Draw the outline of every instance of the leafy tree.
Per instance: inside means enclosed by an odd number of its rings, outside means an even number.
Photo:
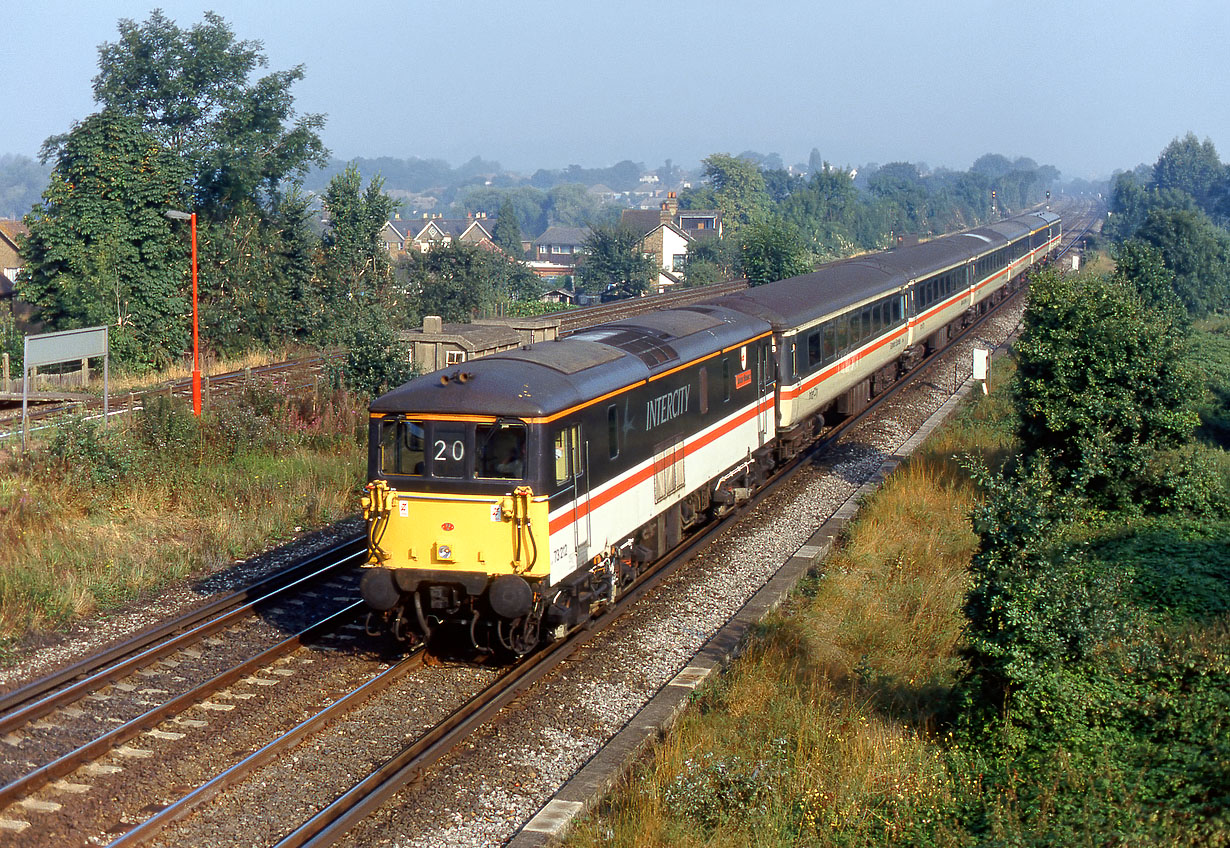
[[[578,268],[581,286],[588,292],[610,292],[619,297],[637,296],[644,293],[656,277],[657,269],[652,259],[644,255],[641,250],[641,233],[625,227],[599,226],[593,228],[585,243],[588,254]]]
[[[1115,279],[1091,275],[1064,276],[1053,271],[1035,275],[1031,284],[1031,299],[1018,345],[1018,369],[1013,387],[1023,458],[1027,463],[1044,456],[1053,459],[1055,471],[1094,502],[1113,509],[1156,508],[1159,491],[1174,483],[1157,479],[1155,457],[1190,440],[1197,422],[1192,387],[1196,381],[1188,361],[1187,325],[1177,314],[1152,309],[1135,289]]]
[[[1116,175],[1113,183],[1109,208],[1111,215],[1104,230],[1106,236],[1115,241],[1122,241],[1134,237],[1152,210],[1167,209],[1197,211],[1198,207],[1194,198],[1185,192],[1177,189],[1151,187],[1142,182],[1138,174],[1127,172]]]
[[[739,244],[738,239],[709,237],[697,239],[689,247],[684,273],[685,286],[700,286],[738,278],[740,265]]]
[[[1137,238],[1158,248],[1167,267],[1174,273],[1176,293],[1190,313],[1198,316],[1230,306],[1230,235],[1214,225],[1209,218],[1197,210],[1184,210],[1169,208],[1156,208],[1149,212],[1136,234]]]
[[[724,154],[713,154],[703,160],[704,178],[712,189],[713,202],[722,212],[726,231],[733,234],[740,228],[758,219],[767,211],[769,200],[764,176],[757,165],[744,159]]]
[[[268,208],[247,200],[234,206],[225,220],[199,222],[199,247],[202,338],[207,347],[229,355],[286,341],[319,342],[324,328],[339,317],[337,312],[324,309],[316,279],[321,239],[311,229],[308,199],[294,191],[286,196],[276,195]]]
[[[1163,150],[1153,169],[1153,185],[1160,190],[1176,189],[1190,195],[1206,212],[1210,209],[1215,189],[1225,176],[1225,170],[1210,139],[1200,143],[1193,133],[1189,132],[1181,139],[1175,138]]]
[[[317,134],[324,123],[323,115],[295,116],[290,88],[304,76],[303,65],[250,80],[253,71],[268,64],[259,41],[237,41],[228,24],[214,12],[205,12],[204,21],[184,31],[157,9],[142,25],[125,18],[118,23],[120,40],[99,47],[99,73],[93,81],[95,99],[105,108],[135,117],[163,145],[184,158],[190,173],[195,208],[216,218],[241,199],[270,195],[286,180],[304,176],[311,167],[326,164],[325,149]],[[43,150],[54,150],[60,140],[52,138]]]
[[[409,380],[412,375],[407,344],[398,338],[394,325],[383,311],[368,305],[359,310],[352,321],[344,329],[340,341],[348,352],[345,374],[348,382],[357,392],[369,398],[374,397]]]
[[[810,254],[805,243],[795,230],[779,218],[772,218],[756,222],[744,228],[740,233],[740,244],[742,269],[751,286],[755,286],[808,273],[814,269]]]
[[[323,199],[329,218],[329,226],[322,238],[322,268],[323,308],[327,311],[345,311],[347,302],[372,301],[387,292],[392,280],[390,257],[380,237],[382,230],[396,207],[396,202],[383,192],[383,180],[374,177],[364,190],[358,169],[350,167],[331,181]]]
[[[454,243],[434,248],[426,253],[412,255],[398,271],[406,279],[406,287],[417,296],[419,313],[439,315],[449,322],[465,322],[476,316],[493,314],[510,302],[536,299],[540,287],[535,276],[522,265],[501,254],[493,253],[476,246]]]
[[[927,190],[917,166],[906,162],[896,162],[882,166],[867,182],[872,195],[885,201],[889,206],[893,231],[899,234],[905,232],[924,232],[928,230],[927,215]]]
[[[1155,309],[1166,311],[1177,310],[1182,314],[1183,307],[1174,289],[1174,274],[1166,268],[1163,255],[1157,247],[1137,239],[1122,242],[1113,252],[1116,267],[1115,277],[1134,287],[1148,305]]]
[[[502,202],[494,226],[493,237],[494,243],[509,256],[513,258],[521,258],[524,253],[521,231],[513,205],[509,198],[505,197]]]
[[[108,109],[88,117],[64,138],[42,203],[25,218],[31,233],[24,244],[25,267],[16,284],[20,298],[41,308],[41,318],[54,331],[103,324],[112,325],[111,347],[118,361],[129,366],[146,367],[168,364],[184,349],[188,335],[189,256],[187,234],[173,232],[164,210],[183,206],[181,161],[141,128],[139,121]]]
[[[585,186],[575,183],[554,186],[548,192],[549,211],[548,216],[551,223],[564,226],[585,226],[594,219],[601,204],[598,200],[589,194]]]

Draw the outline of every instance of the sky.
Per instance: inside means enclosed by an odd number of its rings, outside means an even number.
[[[42,142],[95,111],[91,87],[101,43],[116,40],[121,17],[143,22],[156,7],[186,30],[211,9],[227,20],[238,38],[262,41],[272,71],[303,64],[306,77],[293,88],[297,112],[327,115],[322,137],[334,157],[441,158],[456,166],[477,155],[526,174],[540,168],[605,167],[627,158],[655,169],[667,160],[689,168],[711,153],[779,153],[786,164],[806,162],[813,148],[835,166],[907,161],[964,170],[984,152],[1027,157],[1059,168],[1066,178],[1093,178],[1154,161],[1166,143],[1190,131],[1214,142],[1223,158],[1230,158],[1230,5],[1223,0],[1117,0],[1113,3],[1084,0],[873,0],[866,2],[627,0],[606,1],[502,0],[369,2],[365,0],[216,0],[212,3],[38,0],[7,5],[0,45],[0,71],[6,83],[0,127],[0,152],[36,156]]]

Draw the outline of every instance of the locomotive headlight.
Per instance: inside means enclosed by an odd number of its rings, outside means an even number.
[[[437,544],[437,558],[441,560],[451,560],[453,557],[451,546],[446,544]]]

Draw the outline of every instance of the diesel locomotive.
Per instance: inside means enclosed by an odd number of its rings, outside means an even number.
[[[1062,224],[1058,214],[1037,212],[895,250],[832,263],[810,273],[701,303],[592,327],[567,337],[494,354],[419,377],[373,401],[370,409],[369,482],[362,500],[371,553],[360,584],[372,630],[383,630],[408,643],[429,638],[441,627],[462,628],[476,650],[521,654],[583,621],[627,587],[643,567],[676,546],[692,526],[730,510],[758,487],[774,467],[799,452],[837,418],[852,414],[1013,287],[1028,268],[1056,251]]]

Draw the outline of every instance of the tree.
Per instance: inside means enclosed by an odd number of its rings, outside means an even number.
[[[513,205],[509,198],[505,197],[502,202],[494,225],[493,236],[494,243],[509,256],[513,258],[521,258],[524,253],[521,231]]]
[[[898,234],[906,231],[923,232],[928,230],[927,214],[927,189],[917,167],[909,162],[897,162],[884,165],[867,180],[871,194],[887,203],[892,221],[892,229]]]
[[[643,294],[656,277],[657,269],[652,259],[644,255],[641,250],[641,234],[635,230],[617,226],[599,226],[592,229],[584,244],[588,254],[577,270],[583,289],[597,293],[611,293],[618,297],[629,297]]]
[[[1052,271],[1034,275],[1023,331],[1017,345],[1018,367],[1013,388],[1023,459],[1028,462],[1040,457],[1051,458],[1056,474],[1066,475],[1067,484],[1107,508],[1128,508],[1142,499],[1148,507],[1147,491],[1163,483],[1154,479],[1152,462],[1159,453],[1189,441],[1197,423],[1192,387],[1197,384],[1188,362],[1188,326],[1175,313],[1152,309],[1135,289],[1115,279],[1087,274],[1068,277]]]
[[[1201,144],[1193,133],[1189,132],[1181,139],[1175,138],[1163,150],[1153,169],[1153,185],[1159,189],[1177,189],[1193,197],[1203,210],[1209,211],[1215,188],[1223,178],[1225,170],[1211,140],[1207,139]]]
[[[326,151],[316,132],[325,124],[322,115],[295,116],[290,88],[305,75],[302,65],[250,81],[251,73],[268,64],[259,41],[237,41],[228,24],[214,12],[205,12],[204,21],[184,31],[157,9],[142,25],[125,18],[119,22],[119,41],[100,45],[98,74],[93,81],[94,97],[103,107],[141,120],[144,129],[164,146],[182,156],[189,169],[195,209],[217,218],[242,198],[268,197],[286,180],[304,176],[311,167],[326,165]],[[58,146],[60,139],[52,138],[44,147],[45,154]]]
[[[1136,233],[1137,238],[1158,248],[1167,267],[1175,274],[1175,292],[1191,314],[1198,316],[1230,306],[1230,237],[1199,210],[1186,210],[1160,207],[1151,210]]]
[[[750,224],[740,232],[741,268],[751,287],[808,273],[814,269],[809,250],[797,231],[777,217]]]
[[[713,201],[723,214],[724,225],[727,232],[733,234],[740,228],[758,219],[767,211],[769,199],[763,174],[757,165],[744,159],[720,153],[711,155],[702,161],[704,177],[713,191]]]
[[[183,172],[180,160],[142,129],[138,121],[109,109],[88,117],[64,137],[43,202],[24,219],[31,231],[23,249],[26,265],[16,284],[20,298],[41,308],[41,318],[53,331],[105,324],[113,326],[110,343],[118,362],[135,367],[162,366],[175,359],[186,345],[189,325],[187,293],[190,289],[187,233],[172,231],[173,224],[164,215],[166,209],[183,207]]]
[[[472,245],[453,243],[434,248],[426,253],[413,255],[399,271],[405,277],[407,287],[417,296],[419,313],[426,315],[438,315],[450,322],[465,322],[476,316],[493,314],[509,302],[534,299],[539,291],[537,279],[527,268],[503,255]]]
[[[330,323],[329,316],[343,316],[351,311],[350,305],[378,300],[388,292],[392,279],[390,256],[380,237],[384,227],[398,204],[383,192],[383,181],[376,176],[364,190],[358,169],[352,166],[332,179],[323,199],[329,218],[329,226],[322,238],[321,291],[326,324]]]
[[[1122,243],[1114,251],[1113,256],[1116,266],[1115,277],[1134,288],[1151,308],[1165,311],[1176,310],[1183,316],[1183,306],[1175,291],[1173,273],[1167,269],[1161,251],[1151,244],[1138,239],[1133,239]]]

